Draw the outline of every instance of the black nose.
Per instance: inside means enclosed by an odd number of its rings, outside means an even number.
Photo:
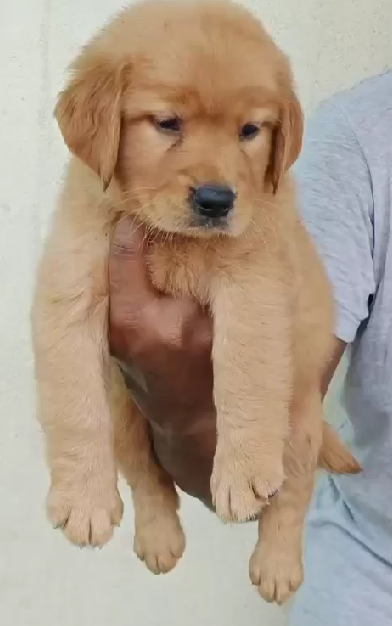
[[[216,184],[206,184],[191,189],[191,201],[193,209],[197,214],[204,217],[215,218],[225,217],[233,207],[235,198],[235,193],[229,186]]]

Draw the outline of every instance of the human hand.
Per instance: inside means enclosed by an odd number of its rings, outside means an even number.
[[[162,466],[182,489],[209,505],[211,501],[210,478],[216,443],[216,415],[213,403],[213,381],[211,357],[212,335],[212,321],[210,315],[190,298],[174,299],[155,290],[149,279],[145,256],[148,246],[148,239],[143,228],[135,223],[132,218],[123,218],[116,226],[110,249],[109,262],[110,302],[109,332],[111,353],[118,359],[134,399],[150,423],[155,452]]]

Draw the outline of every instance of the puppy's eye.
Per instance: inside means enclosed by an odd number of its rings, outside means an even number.
[[[260,131],[260,127],[255,124],[251,123],[248,123],[243,126],[242,127],[239,134],[240,140],[244,141],[253,139],[259,132]]]
[[[164,132],[177,133],[181,132],[182,128],[182,121],[177,117],[170,117],[172,118],[156,119],[155,123],[158,129]]]

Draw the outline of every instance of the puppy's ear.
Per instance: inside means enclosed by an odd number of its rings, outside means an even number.
[[[297,159],[301,151],[303,131],[303,116],[301,107],[298,98],[291,89],[288,97],[283,101],[281,106],[279,120],[273,131],[272,136],[270,160],[267,171],[267,177],[272,185],[273,192],[275,194],[284,175]]]
[[[74,66],[74,76],[64,91],[60,93],[54,113],[65,141],[70,150],[88,166],[99,175],[106,190],[113,175],[118,153],[121,127],[120,110],[122,86],[122,74],[120,70],[112,68],[108,63],[99,62],[91,65],[79,64]]]

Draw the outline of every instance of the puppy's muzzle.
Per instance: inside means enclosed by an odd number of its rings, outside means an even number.
[[[234,206],[236,195],[232,188],[226,185],[214,184],[206,184],[195,187],[191,187],[189,195],[189,200],[190,206],[199,223],[207,226],[216,224],[225,221],[228,215]]]

